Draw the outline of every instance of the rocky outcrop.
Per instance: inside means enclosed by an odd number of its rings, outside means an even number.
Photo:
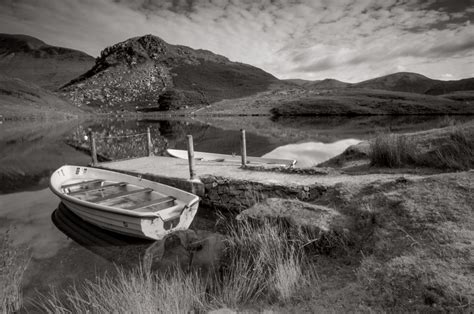
[[[160,38],[152,35],[132,38],[104,49],[96,60],[95,65],[89,71],[65,85],[61,90],[63,95],[79,106],[90,106],[101,112],[107,112],[119,110],[135,111],[170,110],[181,109],[185,107],[205,105],[212,101],[228,98],[236,98],[266,89],[272,81],[278,81],[275,77],[261,70],[251,66],[230,61],[224,57],[205,50],[195,50],[188,47],[168,44]]]

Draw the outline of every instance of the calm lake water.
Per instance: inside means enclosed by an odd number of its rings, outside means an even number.
[[[444,117],[420,117],[308,118],[272,120],[266,117],[224,117],[218,118],[155,120],[138,121],[132,120],[69,121],[55,123],[35,122],[5,122],[0,125],[0,232],[10,231],[14,246],[28,246],[32,257],[24,279],[24,294],[27,299],[33,297],[37,292],[46,293],[52,286],[60,290],[76,281],[115,271],[114,263],[126,267],[132,266],[154,249],[153,242],[132,239],[105,232],[79,220],[61,206],[58,210],[59,200],[47,188],[50,172],[64,164],[87,165],[90,160],[89,156],[68,146],[65,140],[83,141],[89,127],[97,134],[99,154],[115,158],[125,158],[144,154],[145,141],[143,136],[123,138],[118,136],[128,136],[145,132],[147,127],[151,128],[156,153],[160,154],[167,148],[186,149],[186,134],[193,134],[196,151],[201,151],[230,154],[239,152],[240,128],[247,130],[247,155],[292,159],[296,159],[299,166],[311,166],[337,155],[350,145],[371,137],[380,130],[399,132],[415,131],[436,127],[443,123]],[[214,218],[208,209],[201,207],[191,228],[212,236]],[[173,263],[174,257],[183,253],[178,250],[169,249],[164,258]],[[206,263],[204,255],[200,262]],[[463,120],[470,118],[457,117]]]

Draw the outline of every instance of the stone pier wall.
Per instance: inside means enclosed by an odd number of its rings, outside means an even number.
[[[261,201],[270,198],[297,199],[303,201],[311,201],[319,198],[327,192],[327,187],[318,184],[310,185],[292,185],[265,183],[233,179],[226,177],[208,175],[204,176],[200,176],[198,180],[191,181],[180,178],[173,178],[149,174],[139,174],[132,171],[114,170],[123,173],[136,176],[140,176],[145,179],[165,184],[193,193],[201,197],[201,204],[223,211],[241,211],[248,208]],[[96,167],[108,170],[105,163]]]
[[[205,176],[200,178],[204,185],[204,193],[201,197],[204,204],[222,210],[240,211],[250,207],[256,203],[266,199],[275,197],[289,199],[298,199],[304,201],[310,201],[321,197],[326,192],[327,188],[320,185],[302,186],[304,185],[286,185],[266,183],[260,183],[243,180],[238,180],[215,176]]]

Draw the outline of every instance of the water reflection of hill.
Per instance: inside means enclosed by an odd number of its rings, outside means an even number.
[[[23,190],[30,188],[43,188],[47,186],[47,178],[52,171],[62,165],[68,163],[83,165],[87,163],[89,159],[86,155],[77,153],[74,149],[64,144],[63,138],[82,122],[78,120],[56,122],[52,121],[7,122],[0,125],[0,193],[13,192],[20,188]]]

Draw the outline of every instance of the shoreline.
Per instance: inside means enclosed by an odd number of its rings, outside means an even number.
[[[60,113],[57,115],[40,114],[28,115],[0,115],[0,121],[23,121],[46,120],[69,120],[89,118],[92,119],[109,119],[113,118],[136,119],[167,118],[175,118],[210,117],[265,117],[281,119],[290,118],[295,118],[342,117],[347,118],[354,117],[375,117],[379,116],[384,117],[392,117],[429,116],[433,117],[454,116],[459,116],[474,117],[474,113],[453,113],[443,114],[431,113],[395,114],[385,113],[363,114],[357,114],[351,113],[343,114],[337,113],[315,114],[285,115],[259,114],[223,113],[201,113],[197,114],[190,112],[149,113],[144,113],[124,112],[122,113],[92,113],[76,114],[70,115],[66,113],[64,116]]]

